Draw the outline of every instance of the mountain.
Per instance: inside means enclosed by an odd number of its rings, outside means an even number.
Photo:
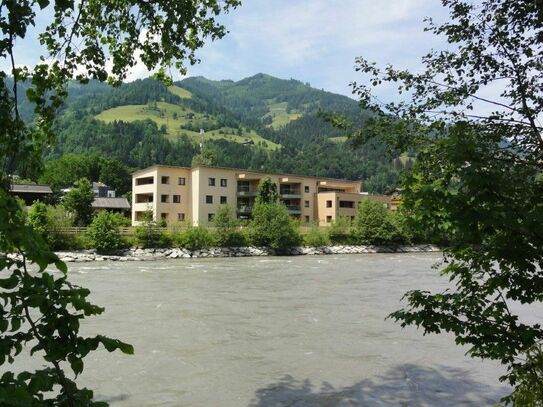
[[[191,77],[168,86],[150,78],[123,84],[116,89],[94,81],[84,86],[74,82],[69,84],[67,101],[61,111],[57,126],[57,143],[48,150],[44,159],[51,160],[68,153],[88,154],[92,153],[116,158],[132,168],[140,168],[157,163],[173,165],[189,165],[202,148],[211,152],[214,164],[225,166],[364,180],[366,191],[382,192],[394,186],[398,177],[398,160],[385,155],[385,148],[378,144],[356,149],[346,140],[348,135],[321,119],[318,112],[336,112],[342,114],[358,125],[362,125],[371,115],[360,109],[357,102],[345,96],[313,88],[308,84],[294,79],[284,80],[261,73],[236,82],[229,80],[214,81],[201,77]]]

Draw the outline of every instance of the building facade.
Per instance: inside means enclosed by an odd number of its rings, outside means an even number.
[[[285,205],[290,214],[304,223],[317,222],[321,225],[329,225],[339,217],[346,216],[354,219],[359,202],[365,199],[381,200],[386,207],[389,203],[389,197],[368,195],[361,192],[361,182],[286,174],[279,174],[228,168],[200,166],[192,168],[156,165],[133,173],[132,186],[132,224],[136,225],[143,221],[146,211],[151,211],[155,220],[163,220],[169,224],[177,222],[190,222],[194,225],[208,225],[221,205],[233,206],[239,219],[250,219],[257,194],[258,185],[261,180],[268,177],[276,184],[280,199]]]

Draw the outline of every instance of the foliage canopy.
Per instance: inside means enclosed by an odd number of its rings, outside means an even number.
[[[514,300],[528,306],[543,302],[543,206],[542,202],[543,142],[541,122],[543,107],[543,10],[541,2],[528,0],[486,0],[479,2],[456,0],[441,0],[450,13],[450,21],[440,24],[428,19],[428,31],[445,37],[449,44],[448,50],[431,52],[423,58],[423,71],[417,74],[389,67],[382,69],[362,58],[357,59],[357,70],[369,76],[369,86],[354,84],[354,92],[360,96],[362,106],[373,110],[377,115],[353,136],[359,144],[374,139],[384,140],[393,150],[402,151],[414,147],[419,153],[412,169],[404,178],[402,191],[405,213],[428,234],[438,239],[445,235],[450,247],[445,251],[446,265],[441,272],[451,280],[451,289],[439,293],[417,290],[406,293],[407,307],[390,315],[404,325],[416,325],[428,333],[452,332],[457,344],[468,345],[471,356],[499,360],[508,370],[502,378],[514,386],[514,393],[504,401],[525,405],[542,405],[540,390],[543,386],[541,348],[543,341],[543,330],[539,324],[522,321],[510,306]],[[372,87],[392,83],[405,96],[401,102],[381,104],[373,102]]]

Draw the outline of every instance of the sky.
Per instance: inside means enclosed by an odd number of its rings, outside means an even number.
[[[201,63],[188,68],[188,76],[204,76],[211,79],[229,79],[238,80],[261,72],[286,79],[292,78],[311,83],[313,87],[351,96],[351,89],[349,85],[352,81],[360,81],[364,78],[354,70],[354,58],[361,56],[382,66],[389,63],[399,67],[415,70],[420,67],[420,57],[432,49],[443,49],[446,45],[443,40],[424,30],[424,18],[429,16],[441,21],[447,16],[439,0],[242,0],[242,6],[220,18],[229,32],[223,39],[205,45],[198,53]],[[17,63],[33,65],[41,51],[38,42],[30,38],[33,32],[17,48]],[[143,65],[137,65],[130,74],[129,80],[146,77],[150,75]],[[5,68],[5,62],[0,61],[0,67]]]

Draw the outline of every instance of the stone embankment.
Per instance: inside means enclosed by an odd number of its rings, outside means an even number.
[[[156,260],[168,258],[205,258],[238,257],[284,255],[320,255],[343,254],[388,253],[431,252],[441,251],[439,247],[431,245],[382,246],[362,245],[337,245],[322,247],[295,247],[281,253],[277,253],[267,248],[251,247],[223,248],[211,248],[191,251],[183,248],[127,249],[112,255],[99,254],[92,250],[73,252],[56,252],[62,261],[69,262],[112,261],[137,261]]]

